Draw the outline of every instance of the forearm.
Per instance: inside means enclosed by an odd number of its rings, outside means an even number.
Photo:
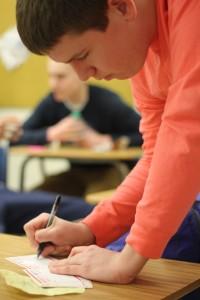
[[[46,134],[46,129],[31,130],[27,130],[25,129],[17,142],[18,143],[13,143],[13,145],[21,144],[28,145],[43,145],[47,143]]]
[[[79,222],[75,224],[74,233],[74,235],[76,238],[74,246],[85,245],[85,246],[93,244],[95,244],[95,237],[90,229],[87,225],[82,223],[83,222]],[[78,236],[78,241],[77,239]]]
[[[133,247],[132,247],[128,244],[126,244],[126,245],[120,254],[119,259],[119,274],[120,272],[119,279],[119,283],[123,283],[126,284],[132,282],[139,273],[144,266],[148,259],[144,257],[135,251]]]
[[[150,163],[150,159],[142,159],[117,190],[111,198],[112,199],[104,201],[96,207],[90,215],[83,220],[84,223],[87,224],[96,237],[96,241],[97,245],[104,246],[116,239],[125,232],[129,230],[134,221],[135,212],[137,204],[141,198],[143,193],[144,187],[148,173]],[[102,229],[102,224],[105,224],[103,230]]]

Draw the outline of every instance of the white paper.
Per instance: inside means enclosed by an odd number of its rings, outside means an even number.
[[[93,284],[89,280],[82,278],[74,276],[66,275],[61,275],[52,273],[49,271],[48,264],[53,258],[45,258],[41,257],[39,258],[38,259],[36,255],[28,255],[26,256],[8,257],[7,260],[20,266],[24,268],[25,273],[34,280],[35,283],[42,287],[59,287],[82,288],[91,288]]]

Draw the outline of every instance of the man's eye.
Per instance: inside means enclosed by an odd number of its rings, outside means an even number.
[[[88,54],[88,52],[74,59],[77,61],[81,61],[87,58]]]

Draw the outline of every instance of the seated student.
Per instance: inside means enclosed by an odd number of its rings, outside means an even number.
[[[39,104],[23,125],[23,133],[17,144],[44,144],[53,142],[72,143],[81,147],[93,148],[98,150],[111,148],[121,139],[126,140],[128,146],[140,146],[142,142],[141,136],[138,130],[140,118],[136,112],[122,101],[118,95],[109,90],[92,85],[88,85],[79,79],[72,67],[69,65],[48,60],[48,69],[49,83],[51,91]],[[115,188],[121,181],[121,172],[112,164],[106,163],[102,165],[76,162],[72,163],[69,171],[53,176],[49,176],[41,186],[36,187],[42,190],[70,195],[84,196],[89,193]],[[129,169],[126,167],[125,176]]]
[[[32,218],[45,211],[50,212],[52,205],[56,195],[52,193],[50,193],[39,191],[22,193],[13,191],[5,187],[5,183],[1,180],[3,180],[0,175],[0,233],[1,232],[13,234],[24,234],[23,225]],[[71,221],[79,219],[84,217],[88,215],[92,210],[94,206],[87,203],[82,199],[77,197],[67,196],[63,196],[59,210],[58,215],[66,220]],[[4,139],[15,141],[19,137],[20,133],[20,123],[18,119],[12,116],[7,117],[0,119],[0,141]],[[1,163],[4,158],[3,154],[0,150],[0,166],[6,163]],[[2,171],[1,167],[0,171]]]

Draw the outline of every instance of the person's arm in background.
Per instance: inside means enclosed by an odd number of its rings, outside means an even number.
[[[82,139],[83,135],[85,138],[85,132],[89,130],[88,126],[85,123],[85,122],[80,119],[74,118],[72,114],[68,115],[68,116],[62,119],[54,125],[50,126],[47,130],[46,135],[48,143],[49,142],[57,141],[65,143],[70,142],[70,143],[79,144],[80,139]]]
[[[122,137],[126,137],[127,138],[129,142],[127,146],[141,146],[143,141],[141,133],[139,131],[140,119],[140,115],[132,108],[121,99],[118,95],[114,94],[108,100],[108,101],[106,109],[110,115],[109,114],[110,123],[112,127],[111,135],[113,140],[116,141]]]
[[[51,114],[51,96],[49,95],[40,102],[33,111],[28,119],[23,123],[22,128],[23,131],[21,136],[17,142],[12,144],[15,145],[21,144],[30,145],[43,145],[47,143],[48,143],[47,136],[46,131],[47,133],[47,128],[50,126],[49,121],[50,123],[48,115]]]
[[[110,143],[110,148],[122,146],[122,138],[124,147],[133,146],[141,146],[142,142],[142,137],[139,131],[140,116],[129,106],[115,93],[107,89],[94,86],[90,86],[90,99],[88,104],[83,112],[83,117],[88,125],[88,129],[90,128],[83,137],[81,142],[85,144],[97,145],[105,142]]]
[[[81,134],[84,129],[85,125],[80,122],[76,122],[72,116],[70,116],[70,110],[67,109],[63,103],[59,103],[54,99],[52,94],[50,94],[40,102],[33,111],[31,115],[24,123],[22,128],[23,132],[19,140],[12,145],[26,144],[27,145],[42,145],[47,144],[54,141],[65,142],[72,142],[76,141],[78,135]]]

